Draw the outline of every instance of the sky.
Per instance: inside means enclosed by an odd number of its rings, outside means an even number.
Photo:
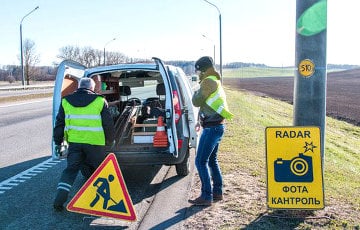
[[[61,47],[69,46],[90,47],[96,49],[123,53],[129,57],[144,58],[159,57],[165,61],[176,60],[196,61],[202,55],[214,56],[215,46],[215,62],[219,63],[220,44],[219,21],[219,12],[221,16],[222,34],[222,64],[233,62],[248,62],[265,64],[269,66],[294,66],[295,60],[295,38],[296,0],[208,0],[218,7],[219,11],[215,7],[203,0],[43,0],[1,0],[0,15],[0,65],[20,65],[19,57],[20,51],[20,23],[22,18],[39,5],[39,8],[23,19],[22,26],[22,40],[29,39],[35,42],[35,50],[40,59],[39,65],[51,65],[55,62],[59,62],[57,56]],[[360,52],[360,27],[359,0],[328,0],[327,45],[327,62],[333,64],[345,64],[360,65],[360,60],[358,56]]]

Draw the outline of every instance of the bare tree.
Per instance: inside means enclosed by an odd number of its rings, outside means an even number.
[[[97,51],[90,47],[82,47],[82,48],[75,46],[66,46],[59,49],[60,53],[57,57],[64,60],[72,60],[77,62],[88,67],[96,66],[101,60],[100,61],[101,56],[98,55]]]
[[[72,60],[78,62],[83,65],[89,67],[99,66],[102,65],[103,61],[103,52],[102,50],[94,49],[91,47],[85,47],[67,46],[59,49],[60,53],[57,57],[64,60]],[[122,53],[116,52],[106,52],[106,59],[107,64],[117,64],[126,62],[129,58]]]
[[[57,57],[64,60],[71,60],[79,62],[81,61],[80,58],[80,49],[79,47],[71,46],[66,46],[59,49],[60,53]]]
[[[82,63],[86,66],[90,67],[95,66],[97,62],[96,63],[96,59],[95,50],[93,48],[89,47],[83,47],[81,50],[81,55]]]
[[[26,39],[24,42],[24,48],[23,46],[24,54],[24,71],[27,84],[28,85],[29,85],[30,79],[35,80],[37,74],[37,70],[35,67],[35,65],[39,63],[40,59],[38,54],[36,54],[35,43],[35,42],[29,39]]]
[[[107,59],[106,63],[109,64],[115,64],[124,63],[126,62],[128,58],[124,54],[117,52],[107,52],[106,55],[106,61]]]
[[[97,66],[98,66],[102,65],[103,61],[102,63],[103,55],[103,51],[101,50],[96,49],[95,52],[96,67]]]

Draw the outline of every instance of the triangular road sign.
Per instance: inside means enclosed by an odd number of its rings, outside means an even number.
[[[110,153],[97,169],[76,194],[67,206],[67,210],[69,211],[98,216],[110,217],[130,221],[136,221],[136,216],[132,202],[123,179],[121,171],[114,153]]]

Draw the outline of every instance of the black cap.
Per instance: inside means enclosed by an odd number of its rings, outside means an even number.
[[[208,68],[213,67],[213,59],[209,56],[204,56],[202,57],[196,61],[195,66],[196,71],[200,71],[203,72],[207,70]]]

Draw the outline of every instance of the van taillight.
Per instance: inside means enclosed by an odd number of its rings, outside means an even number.
[[[178,149],[182,148],[183,140],[182,139],[178,139]]]
[[[178,93],[175,89],[173,92],[173,101],[175,116],[175,123],[178,123],[180,119],[181,115],[181,111],[180,104],[179,100]]]

